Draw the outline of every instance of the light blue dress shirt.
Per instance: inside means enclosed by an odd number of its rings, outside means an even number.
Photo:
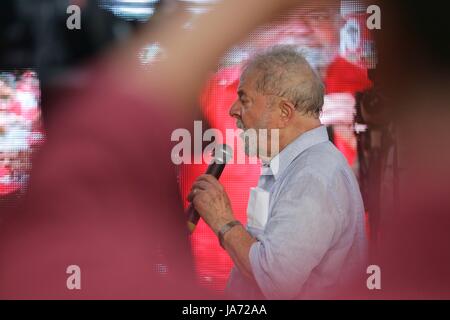
[[[365,264],[367,244],[364,229],[364,209],[358,183],[344,156],[339,152],[329,140],[326,128],[321,126],[304,133],[286,147],[264,167],[257,187],[270,193],[269,200],[267,222],[263,227],[254,227],[247,224],[247,229],[258,241],[252,245],[249,256],[255,281],[251,281],[244,277],[235,266],[231,272],[226,291],[231,297],[249,299],[283,299],[316,298],[332,292],[351,280],[352,276],[361,271]]]

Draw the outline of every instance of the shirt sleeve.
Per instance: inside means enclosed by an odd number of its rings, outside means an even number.
[[[249,256],[254,277],[265,297],[269,299],[293,299],[301,293],[302,287],[312,271],[316,267],[332,245],[339,228],[334,211],[333,198],[330,194],[325,181],[321,181],[319,177],[310,174],[306,176],[291,178],[282,189],[279,196],[273,206],[272,216],[270,217],[263,235],[259,237],[259,241],[252,245]]]

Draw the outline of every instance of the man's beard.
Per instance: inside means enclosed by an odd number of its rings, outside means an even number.
[[[311,66],[311,67],[317,71],[327,69],[328,67],[333,61],[338,53],[336,48],[331,46],[323,47],[318,47],[302,46],[297,46],[297,50],[301,53]]]
[[[236,125],[239,129],[243,130],[239,135],[243,142],[244,146],[244,151],[246,155],[250,157],[257,156],[258,154],[258,139],[254,139],[251,135],[249,130],[251,130],[255,133],[254,129],[247,129],[241,120],[238,119]]]
[[[313,69],[317,70],[324,69],[328,68],[328,67],[334,59],[336,55],[336,52],[330,48],[323,48],[303,47],[299,46],[298,49],[304,56]]]

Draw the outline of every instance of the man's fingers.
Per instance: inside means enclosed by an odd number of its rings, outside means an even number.
[[[223,187],[215,177],[211,175],[204,174],[204,175],[199,176],[192,186],[191,191],[188,196],[187,199],[188,201],[192,202],[197,192],[207,190],[212,188],[220,190],[223,190]]]
[[[211,187],[211,184],[205,181],[201,180],[197,180],[192,186],[192,190],[198,189],[202,190],[206,190]]]
[[[211,186],[210,183],[207,182],[203,180],[196,180],[192,186],[191,191],[187,197],[188,201],[192,202],[193,199],[199,191],[206,190],[207,190],[207,188]]]
[[[192,188],[191,192],[188,194],[187,199],[189,202],[193,202],[194,199],[196,195],[198,195],[199,192],[203,192],[205,190],[198,188]]]
[[[205,181],[220,189],[222,188],[222,186],[218,180],[218,179],[213,176],[208,174],[205,174],[201,176],[196,180],[199,181]]]
[[[189,202],[193,202],[195,197],[201,192],[205,192],[205,190],[199,189],[192,189],[192,190],[187,197],[187,199]]]

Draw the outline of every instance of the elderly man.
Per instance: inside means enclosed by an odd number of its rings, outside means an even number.
[[[339,0],[312,1],[308,0],[278,18],[272,23],[262,26],[253,32],[242,45],[229,52],[223,62],[223,66],[209,80],[201,97],[202,114],[212,128],[219,130],[225,136],[227,129],[236,129],[235,119],[228,117],[230,105],[234,102],[241,72],[241,59],[251,55],[255,52],[274,45],[294,44],[303,50],[306,59],[321,76],[325,86],[325,100],[320,120],[331,129],[330,139],[346,158],[351,167],[355,170],[357,164],[356,139],[353,131],[354,93],[370,86],[366,70],[347,60],[347,56],[340,56],[340,45],[346,42],[340,35],[341,29],[348,18],[341,15],[341,4]],[[215,241],[215,235],[201,222],[192,237],[198,275],[203,283],[219,289],[225,288],[227,276],[232,266],[232,262]],[[247,219],[246,212],[248,197],[246,190],[256,185],[260,174],[260,164],[250,164],[239,164],[228,167],[224,172],[221,179],[232,204],[236,219],[243,222]],[[205,172],[208,164],[187,164],[181,166],[179,177],[181,191],[184,199],[188,194],[191,186],[197,177]],[[363,45],[364,41],[357,37],[358,43]],[[342,14],[346,14],[343,7]]]
[[[214,177],[207,175],[200,176],[193,186],[189,198],[207,224],[218,236],[221,244],[235,263],[227,288],[233,298],[315,298],[335,293],[351,281],[352,276],[359,272],[365,257],[366,243],[364,233],[363,205],[357,182],[343,155],[329,142],[326,128],[320,125],[319,116],[323,102],[324,88],[320,78],[297,49],[291,46],[284,45],[271,48],[257,55],[248,62],[241,76],[238,92],[239,99],[231,106],[230,115],[236,119],[237,125],[245,131],[266,129],[270,132],[277,130],[279,137],[279,153],[258,141],[259,154],[263,148],[267,154],[257,188],[252,189],[248,206],[248,224],[246,229],[235,219],[228,196],[221,185]]]

